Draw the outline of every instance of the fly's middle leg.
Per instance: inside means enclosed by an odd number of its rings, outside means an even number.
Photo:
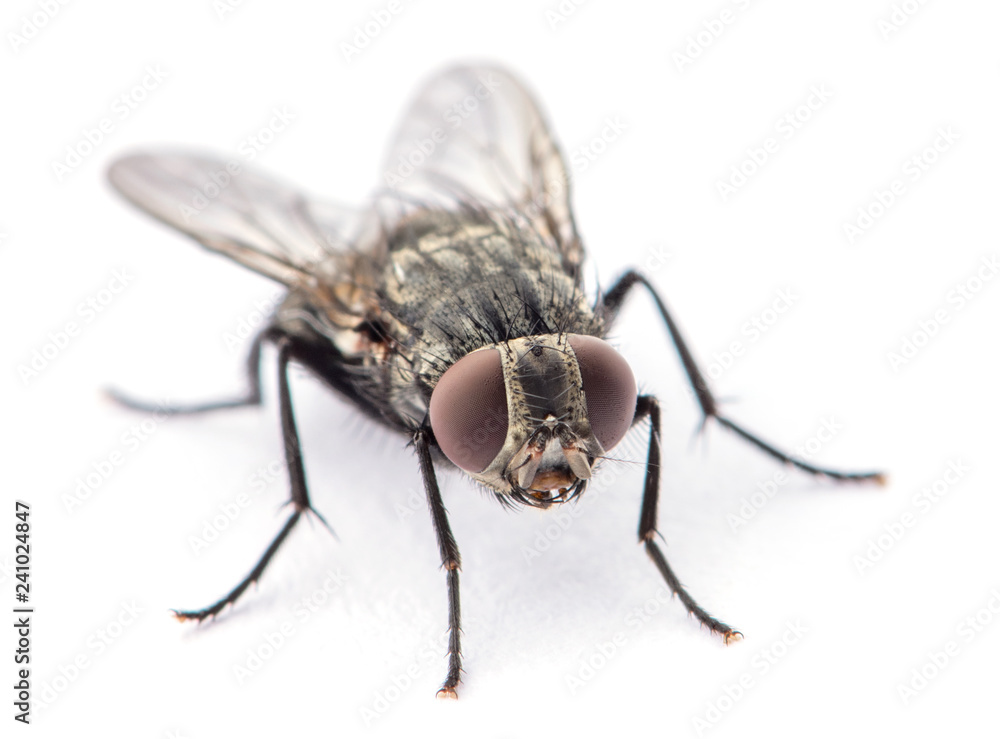
[[[225,608],[235,602],[250,586],[258,581],[276,553],[304,514],[311,512],[329,529],[328,525],[321,515],[312,508],[308,493],[299,439],[292,406],[288,377],[288,369],[293,344],[285,337],[278,341],[278,380],[280,416],[285,455],[291,491],[290,503],[293,511],[282,529],[268,547],[255,566],[240,583],[222,598],[204,609],[192,611],[173,611],[178,619],[200,621],[214,617]]]

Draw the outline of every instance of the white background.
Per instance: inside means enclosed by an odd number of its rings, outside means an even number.
[[[32,504],[32,667],[35,736],[87,733],[134,737],[425,735],[506,737],[526,735],[795,736],[983,734],[993,728],[1000,613],[996,520],[997,317],[1000,279],[975,283],[981,259],[998,253],[998,6],[990,2],[903,3],[912,14],[888,33],[892,2],[796,3],[584,3],[555,26],[540,3],[409,2],[349,61],[342,49],[385,4],[245,3],[221,17],[211,2],[66,4],[25,44],[13,39],[45,4],[16,0],[3,10],[0,289],[2,298],[3,608],[13,605],[13,500]],[[168,609],[202,607],[236,584],[284,521],[285,477],[255,486],[254,472],[280,458],[272,352],[265,354],[265,407],[155,423],[106,402],[101,389],[112,385],[142,397],[195,401],[239,393],[246,342],[226,342],[277,286],[206,252],[129,209],[102,181],[107,163],[128,148],[176,143],[232,156],[284,106],[295,116],[254,162],[324,197],[361,205],[379,182],[381,155],[405,103],[424,79],[447,65],[470,58],[504,64],[536,91],[566,152],[580,154],[616,116],[628,127],[576,176],[574,203],[596,274],[606,286],[628,264],[645,268],[668,301],[704,367],[719,361],[714,385],[734,418],[790,449],[813,441],[819,463],[890,472],[888,487],[839,487],[796,472],[739,527],[740,505],[781,468],[717,426],[696,437],[699,419],[649,299],[636,295],[614,333],[643,387],[664,400],[664,469],[660,525],[670,562],[703,606],[745,632],[746,641],[726,648],[663,595],[658,575],[635,540],[642,481],[641,464],[609,465],[604,483],[572,509],[507,513],[456,474],[440,475],[463,559],[462,586],[466,678],[456,705],[433,700],[444,673],[445,584],[414,458],[403,440],[365,422],[301,371],[292,382],[313,499],[339,537],[307,523],[297,531],[254,593],[208,628],[176,623]],[[843,230],[897,178],[906,190],[853,244]],[[771,136],[779,149],[726,200],[717,187]],[[889,359],[937,310],[948,321],[903,365]],[[53,171],[104,117],[114,126],[68,175]],[[948,128],[958,137],[913,181],[906,164]],[[122,119],[119,100],[158,65],[168,76]],[[788,139],[776,124],[808,102],[813,86],[831,93]],[[330,570],[345,580],[306,621],[295,608],[322,587]],[[77,505],[67,504],[80,482],[115,455],[120,464]],[[240,515],[197,554],[191,544],[226,507]],[[78,308],[107,289],[117,269],[128,284],[93,316]],[[1,664],[3,685],[12,686],[14,635],[8,627]],[[270,657],[241,682],[236,672],[254,651]],[[796,297],[781,316],[764,313],[782,289]],[[80,330],[61,350],[46,349],[72,320]],[[742,327],[761,316],[774,322],[755,342]],[[35,376],[22,376],[37,349],[53,356]],[[930,656],[951,643],[955,654],[936,674]],[[953,291],[971,280],[981,290],[960,306]],[[622,456],[642,457],[642,434],[623,443]],[[702,35],[723,10],[732,11],[719,36]],[[292,631],[273,655],[264,644],[284,626]],[[831,417],[840,429],[823,444],[813,438]],[[933,677],[904,700],[916,668]],[[723,370],[723,354],[736,340],[744,352]],[[10,726],[13,695],[5,687],[3,721]],[[142,611],[122,627],[123,603]],[[913,500],[936,482],[942,497]],[[979,613],[981,632],[960,627]],[[968,470],[943,483],[949,465]],[[872,546],[880,561],[859,567]]]

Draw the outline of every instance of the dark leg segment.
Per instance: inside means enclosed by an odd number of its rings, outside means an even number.
[[[240,583],[221,599],[209,607],[195,611],[181,611],[174,608],[173,612],[176,618],[181,621],[192,620],[200,622],[208,618],[213,618],[227,606],[234,603],[250,586],[258,581],[269,563],[287,537],[298,522],[302,511],[296,510],[291,516],[282,529],[269,546],[254,568]]]
[[[863,472],[859,473],[845,472],[818,467],[784,453],[778,449],[719,413],[716,401],[664,302],[646,278],[637,272],[629,270],[604,296],[604,307],[611,319],[616,315],[629,291],[636,283],[644,286],[653,298],[671,336],[696,397],[706,419],[715,418],[719,423],[779,461],[796,467],[812,474],[843,481],[872,481],[884,485],[885,475],[879,472]]]
[[[262,345],[269,336],[266,331],[254,337],[247,360],[247,372],[249,387],[247,394],[241,398],[197,404],[164,406],[132,398],[113,388],[106,390],[106,394],[117,403],[132,410],[147,412],[160,412],[169,415],[195,414],[217,410],[260,405],[262,399],[260,373],[260,361]]]
[[[449,604],[449,667],[447,677],[436,695],[442,698],[457,698],[456,688],[461,679],[460,618],[459,574],[461,564],[459,550],[452,534],[435,475],[426,432],[422,430],[415,433],[414,441],[429,507],[438,542],[442,563],[447,575],[448,600]]]
[[[293,413],[288,378],[291,344],[287,339],[278,340],[278,375],[280,418],[291,491],[290,503],[295,508],[285,525],[269,546],[251,572],[232,590],[220,600],[205,609],[194,611],[173,611],[178,619],[200,621],[215,616],[227,606],[234,603],[252,584],[257,582],[280,547],[299,521],[303,513],[311,511],[326,525],[325,521],[311,506],[306,485],[305,475],[298,435]],[[256,350],[259,355],[259,342],[255,342]]]
[[[689,612],[713,632],[721,635],[726,643],[742,638],[742,634],[709,614],[694,599],[686,590],[672,570],[655,539],[657,535],[656,527],[659,496],[660,451],[660,411],[658,402],[651,396],[639,396],[633,424],[649,416],[651,426],[643,498],[639,528],[639,539],[673,593],[679,598]]]

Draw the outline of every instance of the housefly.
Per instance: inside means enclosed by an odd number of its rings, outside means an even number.
[[[252,345],[248,360],[249,392],[237,399],[171,409],[191,413],[262,403],[259,368],[263,343],[277,348],[279,407],[293,512],[246,578],[221,599],[202,610],[176,611],[181,620],[204,621],[236,602],[260,576],[304,514],[315,513],[308,492],[288,381],[288,364],[302,365],[366,415],[403,435],[415,450],[446,577],[449,613],[448,672],[438,696],[455,697],[461,674],[459,574],[461,559],[436,480],[436,466],[457,466],[507,506],[549,508],[579,497],[606,457],[632,427],[645,421],[650,429],[638,536],[656,567],[689,612],[727,643],[742,635],[701,608],[673,573],[658,543],[656,530],[660,469],[660,408],[654,396],[639,393],[628,362],[604,340],[626,297],[638,286],[652,297],[704,414],[781,462],[835,480],[882,481],[879,472],[847,473],[817,467],[786,454],[722,414],[664,301],[641,272],[627,270],[606,292],[588,298],[581,279],[584,250],[570,206],[570,181],[563,157],[534,99],[516,79],[498,68],[459,67],[441,73],[422,89],[405,116],[386,160],[385,185],[367,209],[354,211],[324,204],[238,162],[185,152],[138,152],[115,161],[108,172],[111,184],[135,205],[210,249],[286,286],[288,292]],[[117,394],[123,404],[143,408],[143,404]]]

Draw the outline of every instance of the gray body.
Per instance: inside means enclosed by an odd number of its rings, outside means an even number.
[[[510,432],[502,460],[476,479],[501,493],[511,492],[504,476],[511,460],[549,414],[572,421],[571,429],[583,439],[591,439],[580,375],[565,337],[568,333],[602,337],[606,325],[582,291],[575,276],[566,270],[561,252],[527,222],[496,211],[451,212],[422,210],[399,223],[394,232],[379,235],[379,243],[334,257],[318,271],[331,277],[304,290],[292,289],[275,316],[274,328],[296,339],[295,357],[371,416],[401,432],[410,433],[426,425],[431,394],[443,373],[463,356],[488,347],[501,350],[508,399]],[[539,371],[528,350],[540,344],[555,347],[543,363],[554,366],[544,387],[529,388]],[[523,399],[544,394],[560,399],[559,409],[538,407]],[[586,448],[594,454],[602,451],[594,440]]]
[[[504,215],[463,215],[439,211],[421,213],[401,224],[380,249],[361,251],[351,256],[354,271],[377,278],[365,297],[356,296],[351,314],[341,301],[328,312],[316,305],[314,289],[303,295],[293,289],[276,315],[276,324],[309,344],[322,358],[309,364],[326,378],[333,372],[335,387],[348,381],[386,423],[401,431],[413,431],[425,421],[431,392],[444,371],[459,358],[477,349],[523,337],[567,333],[602,336],[606,327],[572,276],[564,272],[559,252],[544,243],[540,235],[520,229]],[[337,293],[366,282],[341,273],[348,283]]]

